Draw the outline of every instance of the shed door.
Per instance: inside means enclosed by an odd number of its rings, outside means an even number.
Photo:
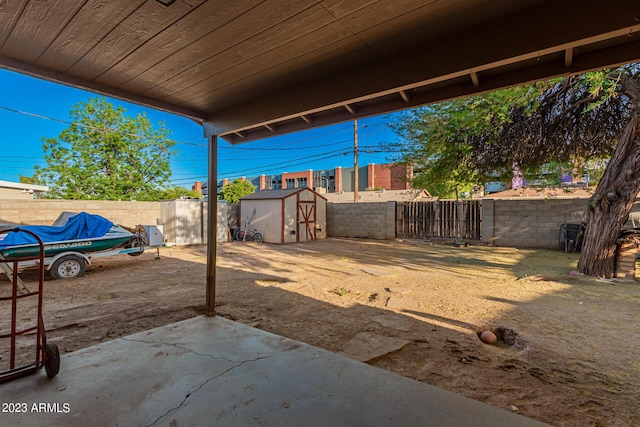
[[[316,239],[316,204],[314,200],[308,201],[302,200],[298,200],[297,219],[298,229],[297,233],[298,238],[298,242],[303,242]]]

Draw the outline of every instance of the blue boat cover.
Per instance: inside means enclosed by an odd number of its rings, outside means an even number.
[[[101,237],[105,235],[113,225],[110,221],[98,215],[82,212],[74,216],[70,217],[64,226],[17,226],[17,228],[28,230],[38,235],[44,243],[51,242],[56,242]],[[21,245],[38,243],[36,239],[28,233],[16,232],[10,232],[5,234],[0,234],[0,247],[9,247]]]

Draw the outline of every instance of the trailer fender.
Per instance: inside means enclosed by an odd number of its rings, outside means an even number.
[[[59,253],[52,257],[45,260],[45,267],[47,271],[51,271],[50,270],[57,260],[64,256],[70,255],[74,255],[80,257],[85,261],[86,265],[91,265],[90,257],[89,259],[85,254],[73,251],[63,252]]]

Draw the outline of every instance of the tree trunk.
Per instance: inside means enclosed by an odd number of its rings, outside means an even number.
[[[616,149],[594,194],[589,201],[586,220],[586,228],[583,239],[581,254],[578,264],[578,270],[587,275],[605,278],[614,278],[616,257],[617,243],[622,227],[627,220],[636,197],[640,190],[640,118],[638,110],[634,110],[630,121],[622,133]]]

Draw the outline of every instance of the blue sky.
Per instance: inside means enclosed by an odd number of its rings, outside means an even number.
[[[20,175],[32,176],[34,165],[45,166],[42,138],[57,138],[61,131],[69,126],[69,113],[71,106],[97,96],[92,93],[0,69],[1,94],[0,99],[0,122],[2,126],[0,161],[0,180],[18,181]],[[224,141],[219,141],[218,156],[218,178],[254,177],[262,174],[274,174],[312,169],[317,170],[353,166],[353,121],[234,146]],[[144,111],[155,126],[162,121],[171,132],[179,154],[171,160],[172,176],[169,183],[189,188],[196,181],[205,181],[207,177],[207,142],[199,125],[189,119],[113,99],[107,98],[111,103],[127,108],[127,114],[134,116]],[[380,145],[396,139],[395,134],[388,128],[389,116],[379,116],[358,120],[360,153],[359,165],[386,163],[389,159],[389,153],[377,152]]]

